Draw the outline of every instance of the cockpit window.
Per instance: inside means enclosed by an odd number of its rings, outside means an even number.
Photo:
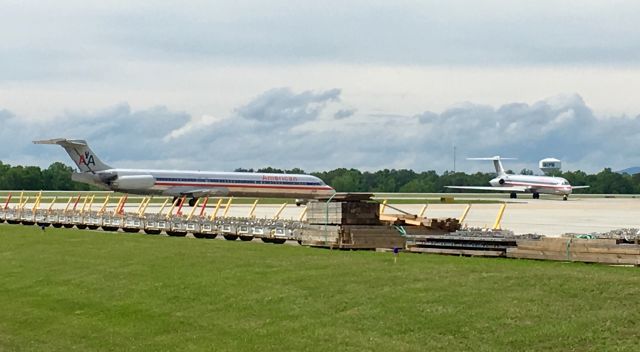
[[[562,185],[569,185],[569,182],[567,180],[563,180],[562,183]]]

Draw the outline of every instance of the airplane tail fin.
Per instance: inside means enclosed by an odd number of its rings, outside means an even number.
[[[63,147],[77,166],[81,172],[88,173],[92,173],[99,171],[111,169],[111,167],[101,161],[89,147],[86,141],[82,140],[70,140],[62,138],[55,139],[34,141],[32,142],[35,144],[55,144]]]
[[[501,160],[517,160],[514,158],[503,158],[499,156],[493,156],[495,157],[481,158],[467,158],[467,160],[492,160],[497,174],[499,176],[505,175],[506,173],[501,162]]]

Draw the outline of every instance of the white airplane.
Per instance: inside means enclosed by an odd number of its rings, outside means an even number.
[[[565,202],[574,189],[588,188],[590,186],[571,186],[567,180],[561,177],[540,176],[526,175],[514,175],[506,174],[502,165],[501,160],[507,160],[511,158],[502,158],[498,155],[490,158],[470,158],[466,160],[492,160],[498,176],[489,181],[491,186],[446,186],[447,188],[473,190],[485,190],[506,192],[510,192],[510,198],[517,198],[517,193],[532,193],[533,199],[539,199],[541,194],[562,195]]]
[[[189,198],[189,205],[194,206],[198,197],[213,196],[262,197],[295,198],[297,206],[310,199],[329,197],[335,193],[334,189],[315,176],[299,174],[285,174],[199,171],[127,169],[113,168],[103,163],[93,152],[85,140],[71,140],[60,138],[47,140],[34,141],[35,144],[55,144],[63,147],[77,166],[81,172],[72,174],[73,180],[120,192],[147,195],[161,195],[177,197],[185,196]]]

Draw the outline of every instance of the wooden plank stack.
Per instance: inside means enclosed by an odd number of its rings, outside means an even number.
[[[326,247],[340,249],[365,249],[388,248],[405,248],[405,238],[401,235],[397,229],[392,226],[382,225],[335,225],[331,226],[319,225],[307,225],[302,229],[301,244],[318,247]]]
[[[500,231],[466,231],[464,230],[445,234],[431,233],[408,235],[407,247],[410,252],[443,254],[470,256],[504,257],[508,248],[516,247],[516,239],[512,233],[504,233]]]
[[[307,221],[301,230],[300,240],[303,245],[316,246],[343,249],[363,249],[392,248],[396,247],[405,248],[405,239],[394,226],[381,224],[379,217],[379,204],[365,201],[343,201],[327,203],[323,202],[309,203],[307,210]]]
[[[357,202],[312,202],[307,205],[307,212],[306,216],[308,224],[337,225],[380,225],[379,212],[379,203]]]
[[[567,238],[544,238],[539,240],[521,240],[517,241],[517,247],[507,249],[507,257],[514,258],[588,262],[596,263],[615,264],[640,265],[640,245],[619,243],[621,241],[614,239],[589,239]]]

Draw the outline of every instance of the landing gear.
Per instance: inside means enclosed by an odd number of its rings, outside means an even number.
[[[567,201],[568,199],[568,195],[564,195],[563,197],[563,201]]]
[[[510,194],[510,198],[512,199],[516,199],[517,197],[517,193],[513,192],[511,193]]]
[[[194,207],[198,199],[196,198],[190,198],[188,202],[189,206],[193,207],[193,205]]]
[[[532,197],[534,198],[532,199],[538,199],[540,198],[540,194],[538,193],[533,193]]]

